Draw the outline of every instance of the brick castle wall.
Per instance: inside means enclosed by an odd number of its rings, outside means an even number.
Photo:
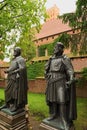
[[[45,93],[46,87],[46,80],[43,78],[38,78],[34,80],[30,80],[28,81],[29,91],[28,89],[29,92],[40,93]],[[74,70],[78,72],[80,71],[85,67],[87,67],[87,57],[75,57],[77,58],[73,57],[75,58],[71,58],[71,61],[74,67]],[[87,97],[87,85],[83,86],[82,88],[80,87],[78,87],[76,88],[77,92],[77,96],[82,97]],[[3,88],[6,86],[6,82],[5,78],[6,77],[2,77],[2,79],[0,81],[0,87],[4,87]],[[76,77],[82,76],[81,75],[80,73],[76,73]],[[2,75],[3,76],[5,76],[3,74],[5,73],[2,72]],[[2,68],[2,71],[5,71],[4,70],[4,68]],[[1,72],[1,68],[0,70]]]

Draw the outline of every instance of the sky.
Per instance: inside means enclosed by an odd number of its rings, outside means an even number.
[[[56,4],[60,11],[60,15],[65,13],[74,12],[76,8],[76,5],[75,4],[77,0],[47,0],[46,5],[47,10],[48,9],[55,5]]]

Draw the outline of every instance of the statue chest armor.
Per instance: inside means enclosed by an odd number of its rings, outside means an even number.
[[[52,59],[50,67],[50,72],[57,72],[62,70],[63,66],[62,58],[57,58],[59,59]]]
[[[12,61],[10,66],[11,70],[12,71],[18,68],[18,66],[16,60],[14,60]]]

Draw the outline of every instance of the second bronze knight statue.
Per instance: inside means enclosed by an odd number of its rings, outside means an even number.
[[[63,43],[59,42],[55,45],[54,49],[54,53],[53,56],[49,59],[45,66],[45,77],[47,81],[46,94],[46,100],[48,107],[49,105],[49,109],[50,117],[47,119],[50,121],[59,118],[61,119],[65,127],[65,130],[68,130],[71,125],[73,124],[73,120],[75,120],[77,116],[76,109],[76,93],[75,86],[73,80],[74,82],[74,70],[70,60],[67,56],[63,54],[64,47]]]

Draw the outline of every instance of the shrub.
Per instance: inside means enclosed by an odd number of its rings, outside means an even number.
[[[44,75],[44,67],[46,62],[45,61],[43,62],[34,62],[33,64],[29,64],[27,67],[28,80],[29,79],[35,79],[37,77],[43,77]]]
[[[78,83],[77,83],[79,87],[82,87],[86,85],[87,81],[87,68],[83,68],[81,75],[82,76],[78,79]]]

